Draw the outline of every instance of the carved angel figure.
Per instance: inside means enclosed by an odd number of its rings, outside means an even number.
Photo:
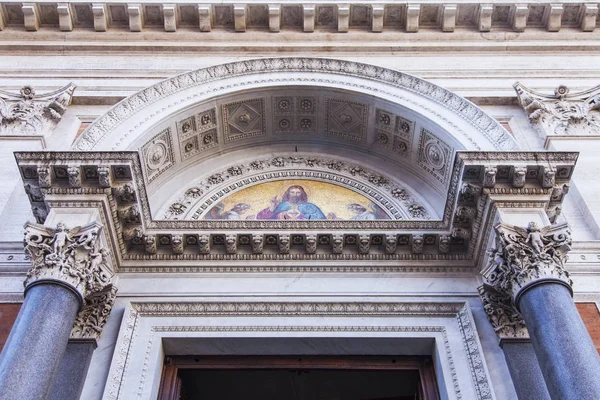
[[[542,234],[540,230],[535,222],[529,222],[527,230],[528,234],[526,238],[526,243],[531,243],[532,248],[539,254],[544,247],[544,243],[542,238]]]
[[[54,253],[59,254],[63,254],[68,241],[69,242],[74,242],[64,224],[61,222],[57,224],[56,229],[54,233],[54,237],[51,239],[50,244],[53,243],[53,247]]]

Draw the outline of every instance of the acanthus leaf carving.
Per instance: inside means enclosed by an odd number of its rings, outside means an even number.
[[[117,288],[111,284],[107,289],[96,293],[86,298],[83,308],[78,314],[70,335],[70,339],[98,339],[109,316],[116,298]]]
[[[36,95],[34,89],[30,86],[26,86],[22,88],[19,94],[15,94],[0,90],[0,135],[44,135],[52,131],[61,119],[71,101],[72,96],[76,86],[72,83],[54,92],[41,95]]]
[[[535,222],[531,222],[526,229],[500,224],[496,228],[496,249],[491,251],[491,272],[487,278],[488,283],[492,286],[510,293],[516,298],[523,288],[535,281],[543,279],[550,278],[564,282],[568,287],[572,287],[572,282],[564,266],[567,259],[567,254],[571,247],[571,237],[570,232],[566,224],[555,226],[548,226],[540,229]]]
[[[58,223],[55,229],[41,225],[28,223],[25,227],[25,253],[30,257],[31,267],[26,276],[24,284],[27,291],[32,285],[48,281],[60,281],[67,285],[79,294],[83,307],[76,318],[71,337],[97,339],[112,307],[116,294],[117,288],[112,284],[113,270],[109,263],[109,251],[99,244],[102,226],[96,222],[82,227],[77,227],[69,229],[62,223]]]
[[[494,289],[494,287],[487,285],[483,285],[479,288],[479,292],[484,308],[484,310],[490,322],[496,333],[501,339],[514,338],[528,338],[529,336],[525,323],[522,316],[515,306],[511,296],[505,294]]]
[[[540,129],[546,135],[596,135],[600,134],[600,91],[600,86],[578,93],[570,94],[568,88],[562,85],[558,87],[553,95],[546,95],[530,89],[519,83],[515,83],[514,87],[521,105],[529,117],[532,124]]]

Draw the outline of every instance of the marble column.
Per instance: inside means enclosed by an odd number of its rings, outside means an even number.
[[[84,335],[90,331],[98,335],[114,301],[116,290],[112,284],[112,270],[107,263],[108,252],[99,243],[100,224],[93,223],[81,228],[69,229],[60,222],[55,229],[36,224],[26,224],[25,249],[30,257],[32,265],[25,280],[25,300],[0,356],[0,398],[4,400],[31,399],[47,399],[50,394],[66,350],[71,335]]]
[[[525,323],[542,373],[551,398],[555,400],[600,399],[600,358],[584,325],[572,299],[572,282],[564,266],[571,243],[570,233],[566,224],[549,226],[541,229],[533,222],[526,229],[499,223],[496,227],[496,249],[492,250],[490,266],[482,273],[487,282],[484,286],[486,291],[496,293],[508,299],[508,304],[503,304],[513,310],[505,309],[503,313],[521,316]]]
[[[500,340],[500,345],[503,351],[509,372],[519,400],[550,400],[550,396],[524,321],[522,316],[515,307],[511,296],[488,285],[484,285],[479,288],[480,296],[487,316]]]

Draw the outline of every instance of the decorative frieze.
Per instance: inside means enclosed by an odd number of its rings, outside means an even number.
[[[566,86],[559,86],[552,95],[543,94],[528,88],[519,83],[515,83],[514,87],[521,105],[529,117],[532,124],[536,127],[546,136],[561,136],[565,135],[590,136],[600,135],[600,86],[578,93],[571,93]]]
[[[19,94],[16,94],[0,90],[0,135],[37,135],[42,136],[50,133],[61,119],[66,110],[66,108],[71,102],[72,96],[76,86],[74,84],[70,84],[54,92],[37,95],[32,87],[26,86],[21,89]]]
[[[518,152],[505,153],[459,152],[451,173],[447,205],[441,220],[324,220],[320,221],[196,220],[153,220],[150,213],[139,153],[95,153],[76,152],[72,153],[16,153],[26,190],[37,213],[41,216],[48,211],[46,207],[78,207],[88,203],[79,199],[92,194],[105,210],[117,239],[116,244],[124,270],[133,271],[139,268],[150,271],[159,268],[151,262],[159,260],[163,269],[173,268],[172,261],[182,270],[209,270],[206,266],[217,260],[228,262],[232,268],[238,262],[260,262],[262,266],[249,265],[243,269],[266,268],[272,270],[274,261],[303,260],[326,264],[328,268],[339,262],[369,263],[377,259],[387,264],[384,268],[405,268],[410,264],[415,270],[425,268],[440,269],[439,260],[447,264],[446,271],[472,267],[481,237],[487,230],[489,214],[485,211],[491,195],[510,195],[516,208],[520,206],[520,196],[537,198],[536,208],[548,204],[556,211],[569,188],[568,183],[577,157],[575,153],[540,153]],[[298,163],[322,163],[324,167],[340,169],[362,176],[373,185],[389,185],[390,195],[402,202],[410,198],[402,188],[394,186],[383,177],[360,167],[331,160],[314,159],[306,156],[292,157],[285,156],[262,160],[252,165],[276,169],[298,169]],[[496,181],[493,187],[483,188],[484,172],[487,165],[497,165]],[[525,167],[525,181],[522,188],[512,186],[513,172]],[[186,196],[199,199],[207,192],[205,187],[195,185],[185,190]],[[80,186],[71,186],[68,169],[78,170],[81,178]],[[545,171],[554,171],[554,186],[547,188],[543,187]],[[179,203],[172,208],[186,208],[187,204]],[[412,204],[409,208],[417,212],[420,206]],[[530,207],[530,200],[524,200],[523,206]]]

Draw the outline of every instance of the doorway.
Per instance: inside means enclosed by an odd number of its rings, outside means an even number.
[[[355,356],[330,357],[302,356],[234,357],[216,356],[180,356],[165,358],[158,400],[438,400],[439,396],[431,357]]]

